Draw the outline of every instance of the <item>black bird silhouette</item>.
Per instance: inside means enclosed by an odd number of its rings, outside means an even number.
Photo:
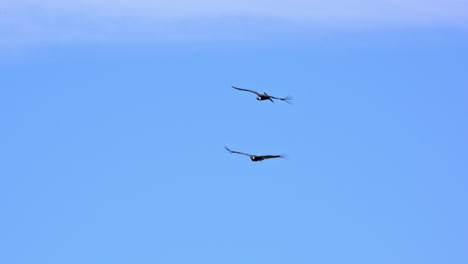
[[[286,156],[284,155],[252,155],[240,152],[230,150],[226,145],[225,148],[225,149],[231,153],[231,154],[234,153],[245,155],[250,157],[251,160],[255,162],[260,161],[262,161],[266,159],[277,158],[283,158]]]
[[[289,96],[282,98],[280,98],[272,96],[266,94],[266,92],[262,93],[246,89],[244,89],[232,86],[232,88],[243,91],[247,91],[253,93],[254,93],[259,97],[255,98],[260,101],[263,100],[269,100],[274,103],[275,102],[271,99],[276,99],[284,101],[291,104],[290,100],[292,100],[292,98],[293,97]]]

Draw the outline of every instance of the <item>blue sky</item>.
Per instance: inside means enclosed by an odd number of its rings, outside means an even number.
[[[4,19],[18,22],[0,30],[7,41],[0,48],[0,119],[2,126],[0,194],[0,262],[5,263],[407,263],[468,263],[467,191],[468,161],[467,91],[468,39],[461,1],[416,1],[411,5],[396,1],[381,1],[371,7],[368,1],[358,1],[346,12],[332,5],[325,9],[331,16],[319,15],[306,1],[294,1],[291,6],[279,1],[264,10],[262,1],[229,3],[210,9],[210,1],[201,2],[198,8],[175,8],[138,1],[134,6],[122,2],[104,14],[106,1],[65,6],[49,2],[24,1],[23,6],[13,2]],[[255,101],[255,95],[234,90],[232,85],[280,96],[293,95],[295,105]],[[288,158],[253,163],[245,156],[226,153],[224,144],[234,150],[256,154],[288,154]],[[128,21],[126,28],[110,23]],[[389,9],[387,16],[372,11]],[[153,11],[159,19],[147,19]],[[48,14],[33,11],[38,6]],[[141,31],[133,26],[146,24]]]

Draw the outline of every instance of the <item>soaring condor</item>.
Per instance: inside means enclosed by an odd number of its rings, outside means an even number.
[[[231,154],[234,153],[245,155],[250,157],[251,161],[257,162],[258,161],[262,161],[266,159],[277,158],[283,158],[286,156],[282,155],[252,155],[240,152],[230,150],[226,145],[225,148],[225,149],[231,153]]]
[[[264,92],[265,93],[261,93],[254,91],[246,89],[244,89],[232,86],[232,88],[242,91],[247,91],[253,93],[257,95],[257,97],[256,99],[260,101],[265,100],[269,100],[274,103],[273,99],[281,100],[286,102],[288,103],[292,103],[289,101],[293,99],[291,98],[293,97],[289,96],[282,98],[280,98],[268,95]]]

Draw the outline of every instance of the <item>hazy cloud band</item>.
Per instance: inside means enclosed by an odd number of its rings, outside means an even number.
[[[339,0],[236,0],[201,0],[197,1],[179,0],[159,0],[155,1],[139,0],[71,0],[67,1],[49,0],[19,0],[21,1],[0,2],[0,35],[4,43],[46,43],[88,41],[117,41],[132,38],[136,39],[169,38],[193,38],[239,36],[244,31],[265,31],[272,32],[293,30],[297,28],[324,29],[328,28],[357,30],[371,28],[400,27],[430,27],[439,26],[465,28],[468,24],[468,0],[355,0],[351,1]]]

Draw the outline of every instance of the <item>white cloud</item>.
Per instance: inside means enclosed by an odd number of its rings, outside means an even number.
[[[4,44],[25,44],[75,42],[151,40],[179,38],[232,37],[241,36],[247,32],[253,33],[260,32],[290,31],[299,28],[330,29],[357,29],[395,27],[431,27],[435,26],[464,27],[468,26],[468,0],[300,0],[200,0],[196,1],[182,0],[44,0],[10,0],[0,2],[0,36]]]

